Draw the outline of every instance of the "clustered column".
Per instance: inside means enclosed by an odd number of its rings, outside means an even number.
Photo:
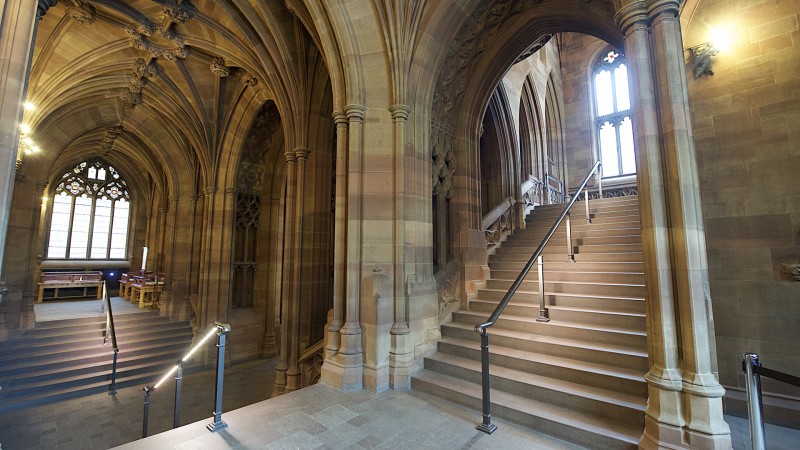
[[[292,268],[292,263],[294,240],[293,240],[295,225],[293,218],[295,214],[295,195],[296,155],[293,150],[287,150],[284,154],[287,166],[286,171],[287,178],[285,192],[286,203],[284,221],[284,236],[290,237],[284,240],[283,263],[283,268],[281,322],[281,333],[279,357],[276,373],[275,386],[273,390],[273,396],[285,393],[288,382],[288,376],[290,348],[292,344],[292,338],[290,334],[290,321],[295,288],[294,272]]]
[[[408,270],[413,270],[413,265],[406,264],[406,214],[405,210],[406,190],[405,182],[406,178],[406,126],[411,109],[408,105],[397,104],[390,108],[394,124],[394,196],[395,200],[393,245],[394,249],[394,322],[390,332],[391,336],[391,348],[389,356],[389,383],[391,389],[410,389],[410,378],[409,369],[413,364],[413,353],[411,349],[411,342],[410,329],[408,323],[408,295],[406,287],[406,278],[411,275]]]
[[[706,253],[697,179],[697,165],[688,110],[688,92],[684,68],[685,64],[678,16],[680,4],[679,0],[629,0],[619,9],[616,18],[625,36],[626,58],[630,68],[637,155],[637,171],[647,294],[648,343],[649,348],[648,399],[644,432],[640,444],[641,448],[730,448],[730,432],[722,417],[721,397],[725,394],[712,371],[715,357],[710,299],[708,293]]]

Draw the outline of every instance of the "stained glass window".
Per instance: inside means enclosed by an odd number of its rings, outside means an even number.
[[[599,152],[599,156],[602,162],[602,177],[612,177],[635,174],[636,170],[632,123],[630,113],[631,104],[628,83],[628,75],[624,57],[615,51],[609,51],[598,64],[594,72],[594,95],[596,106],[596,124]]]
[[[93,259],[125,259],[130,206],[129,192],[126,183],[114,168],[101,160],[93,160],[80,163],[64,174],[57,184],[54,194],[48,242],[48,258]]]

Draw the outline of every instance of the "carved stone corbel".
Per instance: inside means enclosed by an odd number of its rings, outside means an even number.
[[[91,24],[95,22],[96,18],[96,10],[94,6],[84,1],[76,1],[74,5],[67,6],[65,10],[67,16],[79,23],[84,24]]]
[[[217,56],[212,62],[210,67],[211,71],[216,77],[221,78],[226,77],[230,75],[230,68],[225,65],[225,60]]]

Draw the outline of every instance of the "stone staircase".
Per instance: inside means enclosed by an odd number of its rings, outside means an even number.
[[[584,202],[576,202],[571,211],[575,262],[568,261],[565,227],[561,226],[544,251],[544,287],[551,320],[547,323],[536,322],[539,312],[539,288],[536,267],[529,274],[496,324],[489,330],[492,415],[520,424],[589,448],[636,448],[643,430],[647,391],[644,375],[647,371],[645,295],[638,202],[636,196],[590,201],[592,224],[587,224]],[[477,411],[481,410],[481,377],[479,335],[474,331],[474,326],[485,321],[501,299],[556,219],[564,205],[540,206],[526,218],[526,229],[514,232],[490,258],[491,277],[470,302],[468,310],[454,313],[452,322],[443,325],[437,353],[425,358],[424,368],[412,377],[412,388],[462,404]]]
[[[111,346],[102,346],[105,317],[38,322],[35,328],[0,344],[0,413],[36,406],[108,391],[111,377],[113,354]],[[133,313],[114,316],[117,340],[119,347],[116,388],[143,385],[156,381],[192,344],[192,331],[188,322],[172,322],[154,312]]]

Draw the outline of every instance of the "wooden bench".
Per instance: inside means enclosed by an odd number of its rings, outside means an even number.
[[[80,272],[41,272],[41,280],[38,284],[38,292],[37,303],[41,303],[45,299],[52,299],[94,297],[98,299],[102,298],[102,280],[103,274],[99,271],[84,271]],[[52,290],[52,296],[45,297],[45,293]],[[95,289],[94,294],[89,290]]]

